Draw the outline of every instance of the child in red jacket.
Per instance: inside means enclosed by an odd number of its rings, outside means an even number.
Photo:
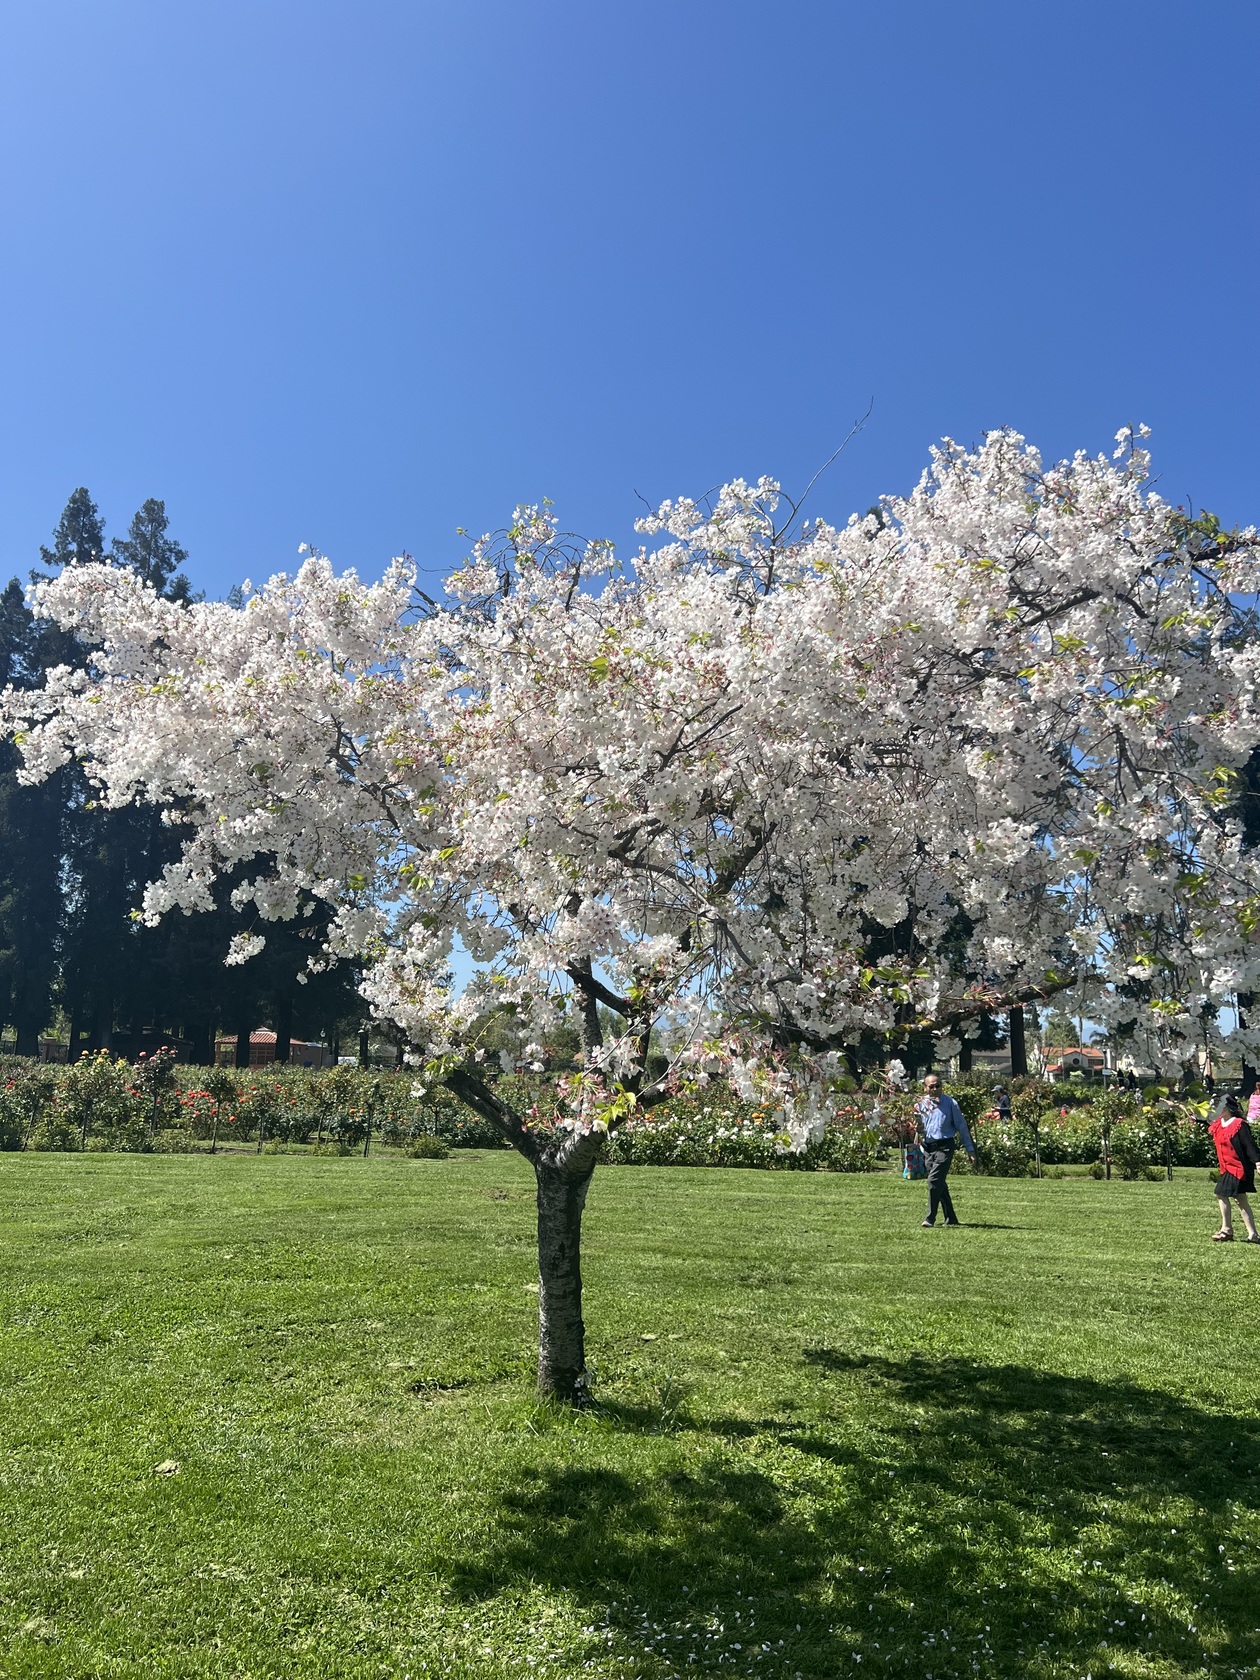
[[[1230,1203],[1235,1201],[1247,1232],[1246,1242],[1260,1244],[1260,1239],[1247,1197],[1255,1188],[1255,1168],[1260,1159],[1260,1151],[1237,1100],[1232,1096],[1226,1098],[1222,1112],[1211,1122],[1209,1129],[1216,1151],[1220,1172],[1216,1187],[1216,1194],[1221,1212],[1221,1227],[1211,1240],[1218,1242],[1232,1241],[1234,1237]]]

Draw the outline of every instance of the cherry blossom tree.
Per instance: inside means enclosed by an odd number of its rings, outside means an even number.
[[[421,1080],[442,1080],[532,1163],[538,1184],[541,1392],[579,1403],[587,1393],[579,1250],[582,1211],[604,1133],[675,1091],[719,1077],[778,1106],[786,1147],[800,1150],[825,1123],[862,1035],[895,1048],[912,1029],[937,1031],[942,1054],[982,1015],[1077,986],[1093,1015],[1174,1067],[1219,1035],[1221,1007],[1259,981],[1260,872],[1228,814],[1236,772],[1260,737],[1255,644],[1238,601],[1256,586],[1256,533],[1225,533],[1166,504],[1151,488],[1140,438],[1122,432],[1116,456],[1045,465],[1020,436],[1002,431],[971,452],[946,443],[913,493],[838,528],[804,518],[771,481],[731,483],[709,504],[670,502],[640,525],[651,544],[625,565],[605,546],[561,538],[548,508],[520,508],[509,530],[479,542],[438,603],[421,594],[406,560],[369,585],[314,554],[234,607],[164,601],[132,574],[103,564],[75,567],[39,589],[39,607],[96,649],[89,670],[52,672],[45,691],[5,699],[31,781],[80,756],[110,805],[152,800],[184,835],[183,857],[147,890],[145,916],[208,908],[225,873],[266,925],[321,899],[335,907],[328,949],[364,960],[368,1001],[407,1036]],[[562,1016],[580,1024],[584,1058],[550,1114],[515,1112],[486,1073],[485,1022],[510,1023],[526,1056]],[[664,1075],[648,1076],[652,1032],[668,1018],[674,1052]],[[458,942],[477,967],[457,996],[449,965]],[[239,941],[231,960],[249,961],[263,934]],[[614,1038],[601,1029],[601,1004],[625,1024]]]

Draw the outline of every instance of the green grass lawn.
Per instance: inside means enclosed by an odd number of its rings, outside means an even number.
[[[680,1674],[827,1680],[834,1676],[1226,1676],[1260,1673],[1260,1427],[1256,1419],[1260,1250],[1209,1245],[1215,1207],[1205,1171],[1165,1184],[959,1180],[960,1231],[921,1231],[922,1189],[889,1177],[609,1168],[596,1174],[586,1216],[587,1321],[599,1408],[562,1416],[533,1403],[533,1183],[526,1165],[506,1153],[447,1160],[0,1156],[3,1499],[0,1549],[0,1674],[7,1676],[597,1676],[649,1680]]]

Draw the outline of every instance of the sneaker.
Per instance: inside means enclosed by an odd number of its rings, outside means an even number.
[[[925,1219],[922,1223],[922,1229],[930,1229],[934,1228],[934,1222],[929,1219]]]
[[[956,1219],[946,1219],[943,1223],[946,1228],[959,1228],[961,1223],[961,1222]]]

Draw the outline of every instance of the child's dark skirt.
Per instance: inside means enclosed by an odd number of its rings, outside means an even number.
[[[1249,1168],[1243,1178],[1222,1171],[1215,1188],[1215,1195],[1221,1199],[1230,1199],[1240,1195],[1255,1193],[1254,1169]]]

